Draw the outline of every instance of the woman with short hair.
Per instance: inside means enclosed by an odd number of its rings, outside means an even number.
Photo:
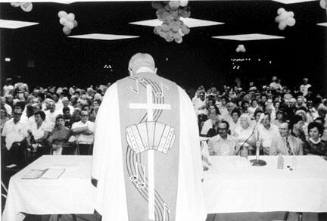
[[[65,123],[64,116],[60,114],[56,117],[55,124],[55,126],[48,139],[51,149],[52,154],[57,155],[61,155],[63,151],[63,148],[68,145],[68,140],[70,136],[71,132],[66,126],[65,128]]]
[[[320,155],[327,156],[327,143],[321,139],[323,132],[323,127],[320,123],[316,122],[311,122],[308,126],[308,134],[309,138],[308,139],[304,144],[303,148],[304,150],[304,154]]]

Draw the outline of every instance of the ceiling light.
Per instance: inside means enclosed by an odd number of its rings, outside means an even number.
[[[21,28],[25,27],[39,24],[40,23],[32,22],[21,21],[13,20],[8,20],[0,19],[0,28],[15,29]]]
[[[325,23],[317,23],[318,26],[322,26],[327,27],[327,22],[323,22]]]
[[[270,35],[255,33],[251,34],[246,34],[234,35],[216,36],[212,36],[212,38],[227,40],[244,41],[261,40],[268,40],[279,39],[283,39],[286,37],[280,36]]]
[[[180,19],[184,22],[184,24],[190,28],[199,27],[212,26],[216,25],[220,25],[224,24],[223,22],[219,22],[207,20],[198,19],[190,18],[185,18],[181,17]],[[162,24],[162,23],[163,22],[158,19],[154,19],[150,20],[146,20],[134,22],[130,22],[129,24],[137,25],[154,27],[159,26]]]
[[[318,1],[316,0],[274,0],[272,1],[278,2],[284,4],[288,4],[301,3],[314,1]]]
[[[67,37],[74,38],[85,39],[102,40],[118,40],[134,38],[138,38],[140,36],[123,35],[106,34],[96,33],[90,33],[92,34],[77,35],[69,36]]]

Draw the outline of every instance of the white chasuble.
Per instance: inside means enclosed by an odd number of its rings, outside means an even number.
[[[174,83],[157,75],[150,73],[141,73],[132,77],[127,77],[118,81],[107,90],[97,116],[93,160],[92,177],[98,180],[96,191],[96,203],[95,208],[102,216],[103,221],[119,220],[124,221],[182,221],[187,220],[202,221],[206,220],[201,182],[202,168],[199,137],[196,118],[191,101],[183,90]]]

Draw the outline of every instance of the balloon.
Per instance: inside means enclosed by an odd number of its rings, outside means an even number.
[[[19,7],[21,4],[21,2],[11,2],[10,5],[14,7]]]
[[[62,25],[66,25],[68,21],[66,18],[67,17],[62,17],[61,19],[60,17],[59,23]]]
[[[71,33],[71,29],[67,28],[69,27],[64,26],[63,29],[62,29],[64,34],[69,35]]]
[[[294,17],[294,12],[290,11],[289,13],[288,11],[288,15],[291,17]]]
[[[158,26],[154,27],[154,32],[155,34],[159,34],[159,30],[161,29],[161,26]]]
[[[71,21],[66,21],[68,22],[64,25],[70,29],[73,29],[74,27],[74,23]]]
[[[296,21],[295,19],[291,17],[292,18],[287,19],[287,25],[291,26],[291,27],[295,25]]]
[[[169,26],[167,24],[162,24],[162,26],[161,27],[164,32],[170,31],[168,30],[170,29]]]
[[[181,29],[184,34],[185,35],[189,34],[190,30],[187,26],[183,24],[181,27]]]
[[[287,11],[283,8],[279,8],[277,11],[278,16],[279,15]]]
[[[188,2],[188,0],[180,0],[180,6],[183,7],[187,6]]]
[[[183,38],[181,37],[177,37],[179,38],[175,38],[175,42],[180,44],[181,42],[182,44]]]
[[[326,8],[326,1],[324,0],[320,0],[320,7],[324,9]]]
[[[73,13],[69,13],[67,16],[67,19],[71,21],[75,20],[75,15]]]
[[[78,26],[78,23],[75,19],[73,22],[74,26],[74,28]]]
[[[286,12],[285,12],[279,15],[280,22],[281,21],[283,21],[289,17],[289,14]]]
[[[280,14],[279,16],[276,16],[275,21],[276,22],[278,22],[278,24],[281,20]]]
[[[155,9],[159,9],[163,7],[161,3],[159,2],[154,1],[153,3],[152,1],[152,7]]]
[[[178,9],[179,5],[179,1],[177,1],[171,0],[169,3],[170,8],[173,9]]]
[[[20,6],[23,11],[28,12],[32,11],[33,7],[32,3],[30,2],[25,2],[20,5]]]
[[[280,30],[284,30],[286,28],[287,24],[287,23],[283,21],[279,23],[278,27]]]
[[[66,15],[68,14],[64,11],[59,11],[58,14],[59,19],[60,18],[68,16]]]
[[[179,32],[177,31],[181,28],[176,24],[175,23],[171,24],[171,30],[174,32]]]

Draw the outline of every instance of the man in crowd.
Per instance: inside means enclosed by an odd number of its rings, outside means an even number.
[[[94,134],[95,126],[93,122],[89,121],[89,113],[86,111],[81,111],[81,120],[72,124],[72,132],[73,134],[76,138],[76,142],[78,146],[79,154],[84,155],[92,154],[92,148],[94,140]]]
[[[269,155],[275,155],[279,154],[286,155],[303,155],[303,142],[298,138],[292,135],[290,130],[289,125],[287,122],[283,122],[285,123],[280,124],[279,129],[280,136],[276,137],[272,140],[271,148],[269,150]]]
[[[278,137],[279,135],[279,131],[277,126],[273,124],[271,124],[271,118],[269,113],[265,113],[264,116],[262,123],[258,125],[258,135],[257,139],[260,141],[263,151],[264,154],[269,155],[272,142],[272,140]]]
[[[6,165],[15,164],[18,166],[23,166],[24,162],[24,151],[26,147],[26,140],[25,140],[28,135],[27,131],[26,126],[22,121],[21,123],[21,118],[23,111],[23,107],[19,103],[14,106],[13,114],[13,118],[4,123],[4,127],[2,131],[2,158],[3,166]]]
[[[229,126],[228,122],[223,120],[224,121],[219,122],[218,125],[218,135],[215,136],[210,139],[209,140],[208,144],[209,150],[210,155],[218,155],[222,156],[231,155],[235,155],[238,151],[237,146],[237,142],[235,138],[228,134],[229,130]]]

